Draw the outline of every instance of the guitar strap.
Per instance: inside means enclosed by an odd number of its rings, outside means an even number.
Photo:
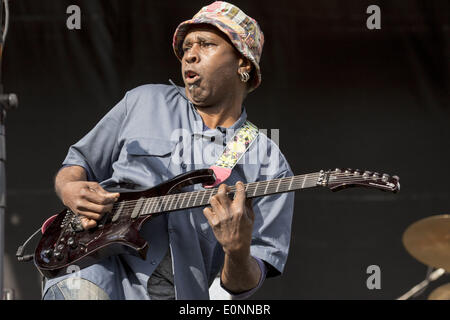
[[[215,164],[209,168],[213,170],[216,177],[214,184],[210,185],[203,185],[204,188],[212,188],[224,182],[231,174],[232,170],[245,153],[256,139],[259,133],[259,129],[255,125],[248,121],[245,121],[243,125],[237,130],[225,147],[220,157],[216,160]]]

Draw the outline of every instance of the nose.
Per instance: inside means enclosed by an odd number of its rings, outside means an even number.
[[[200,59],[197,48],[198,48],[198,46],[195,42],[195,44],[193,44],[191,48],[184,53],[183,59],[188,63],[192,63],[199,62],[200,60]]]

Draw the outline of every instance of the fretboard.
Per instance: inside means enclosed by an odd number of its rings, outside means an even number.
[[[157,213],[166,212],[204,206],[208,205],[211,197],[218,193],[218,188],[213,188],[196,191],[187,192],[149,198],[142,198],[138,200],[129,201],[125,201],[124,206],[128,207],[132,206],[134,211],[141,216]],[[293,191],[305,188],[317,187],[320,173],[312,173],[310,174],[300,175],[270,180],[248,183],[244,185],[247,198],[254,198],[268,195]],[[231,196],[236,192],[236,186],[230,186],[228,194]]]

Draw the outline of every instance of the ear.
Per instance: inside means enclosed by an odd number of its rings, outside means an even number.
[[[242,55],[239,59],[239,64],[238,73],[246,72],[250,74],[251,71],[253,67],[253,65],[249,59],[243,56]]]

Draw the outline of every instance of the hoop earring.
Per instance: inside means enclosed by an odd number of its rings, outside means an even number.
[[[240,78],[240,80],[245,83],[246,82],[250,79],[250,76],[248,72],[241,72],[240,74],[239,72]]]

